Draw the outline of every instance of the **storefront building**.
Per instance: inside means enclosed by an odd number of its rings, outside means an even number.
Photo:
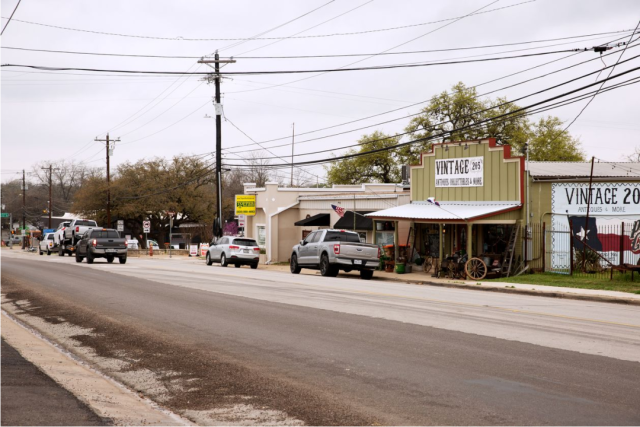
[[[262,189],[252,184],[244,184],[244,195],[255,195],[255,215],[246,217],[245,235],[256,239],[261,247],[266,250],[266,263],[288,262],[294,245],[307,236],[312,231],[322,228],[334,228],[358,231],[362,242],[372,243],[375,239],[393,242],[396,231],[391,220],[374,225],[374,221],[365,215],[389,207],[394,207],[409,203],[410,194],[397,184],[379,184],[341,185],[328,188],[301,188],[279,187],[277,183],[266,183]],[[345,209],[344,217],[340,217],[332,207],[334,205]],[[408,229],[403,224],[397,232],[399,236],[407,236]],[[377,230],[374,236],[374,226]]]
[[[481,140],[434,144],[431,151],[422,154],[420,164],[412,166],[410,183],[411,203],[374,212],[366,216],[378,221],[394,221],[397,229],[408,228],[407,251],[398,248],[397,242],[404,243],[403,239],[396,239],[395,254],[405,255],[408,263],[417,258],[434,257],[440,260],[479,257],[499,276],[527,270],[569,273],[579,254],[573,246],[579,247],[582,241],[596,253],[598,269],[602,270],[627,263],[636,264],[640,255],[640,163],[595,163],[592,173],[591,162],[527,162],[523,156],[512,155],[511,146],[497,144],[494,139]]]

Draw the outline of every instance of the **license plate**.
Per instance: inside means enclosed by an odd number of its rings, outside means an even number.
[[[248,254],[249,252],[250,254],[250,251],[246,249],[244,249],[243,252],[244,253]]]
[[[105,252],[108,253],[113,253],[117,251],[114,249],[106,249]]]
[[[362,260],[353,260],[354,265],[360,265],[362,264]]]

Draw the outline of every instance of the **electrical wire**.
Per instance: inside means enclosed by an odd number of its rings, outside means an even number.
[[[435,24],[443,22],[458,20],[462,17],[453,17],[434,21],[402,26],[354,32],[325,34],[294,37],[262,37],[258,38],[254,37],[242,38],[195,38],[151,36],[104,32],[91,30],[73,28],[53,25],[23,20],[14,19],[15,22],[19,22],[27,24],[53,28],[61,30],[74,31],[102,35],[135,38],[175,41],[244,41],[267,40],[275,40],[291,38],[301,39],[359,35],[360,34],[366,34],[397,30]],[[464,15],[466,16],[478,15],[515,7],[529,3],[535,2],[537,0],[530,0],[489,10],[482,12],[474,12],[470,15]],[[8,19],[3,17],[1,19]]]
[[[548,39],[498,44],[426,50],[394,52],[389,52],[378,54],[379,56],[396,55],[410,55],[428,53],[446,52],[464,50],[471,50],[491,48],[541,43],[564,40],[584,38],[588,38],[596,36],[605,36],[613,34],[626,33],[634,30],[622,30],[582,35]],[[195,56],[167,55],[132,54],[116,53],[104,53],[80,51],[49,50],[7,46],[2,46],[1,49],[35,52],[79,55],[121,57],[161,59],[201,59],[203,55]],[[375,55],[375,53],[351,53],[349,54],[305,55],[285,56],[244,56],[234,55],[233,58],[238,59],[249,59],[253,60],[270,59],[298,59],[331,58],[368,56]],[[594,39],[605,38],[603,37],[595,37]]]
[[[17,9],[21,2],[21,0],[18,0],[18,1],[15,7],[7,21],[7,22],[0,33],[0,37],[4,32],[8,26],[12,19]]]

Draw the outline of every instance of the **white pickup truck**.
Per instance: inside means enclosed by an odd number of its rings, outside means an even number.
[[[58,250],[59,257],[67,254],[70,256],[74,253],[77,243],[87,231],[94,228],[98,228],[96,221],[83,219],[75,219],[63,230],[63,240],[59,243]]]
[[[294,274],[299,274],[302,268],[319,269],[322,276],[336,277],[341,269],[346,272],[354,270],[360,271],[361,278],[365,280],[371,279],[375,269],[379,266],[380,248],[372,244],[361,243],[358,233],[343,230],[323,229],[311,233],[297,245],[293,247],[290,262],[290,271]]]

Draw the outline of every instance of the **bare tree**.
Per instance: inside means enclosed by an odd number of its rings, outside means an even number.
[[[633,153],[625,157],[630,161],[633,162],[640,162],[640,146],[639,146],[637,147],[636,147]]]

